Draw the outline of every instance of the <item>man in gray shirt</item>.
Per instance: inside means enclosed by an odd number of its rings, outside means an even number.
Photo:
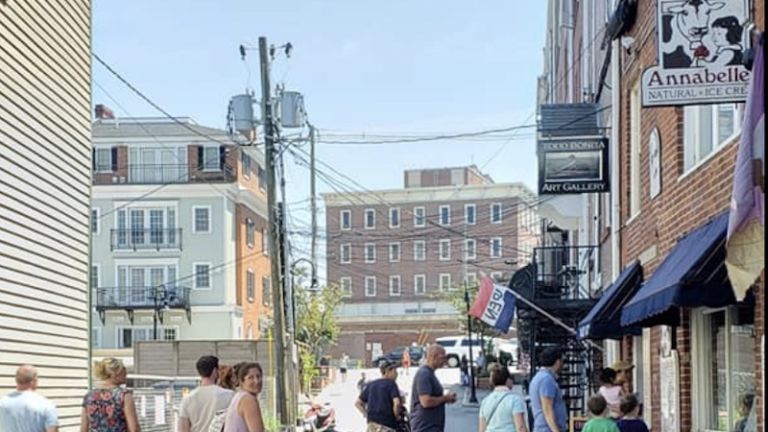
[[[443,387],[435,375],[435,370],[441,367],[445,362],[446,358],[445,349],[439,345],[433,345],[428,348],[426,355],[426,364],[420,367],[414,378],[411,396],[411,414],[410,423],[412,432],[443,432],[445,425],[445,404],[455,403],[457,397],[456,393],[450,392],[444,395]]]
[[[17,369],[15,378],[17,390],[0,399],[0,432],[58,432],[58,420],[55,405],[45,397],[36,393],[38,382],[36,369],[30,365],[22,365]]]

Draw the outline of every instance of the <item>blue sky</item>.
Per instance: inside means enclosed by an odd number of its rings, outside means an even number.
[[[291,59],[278,58],[273,65],[272,83],[284,83],[287,89],[302,91],[310,118],[328,140],[332,133],[442,134],[512,126],[534,121],[536,78],[541,72],[545,29],[546,1],[363,1],[359,0],[291,1],[248,1],[178,0],[117,2],[97,0],[93,8],[93,50],[137,87],[173,115],[191,117],[201,124],[223,128],[229,97],[259,84],[258,53],[253,50],[244,64],[236,50],[240,43],[256,46],[259,35],[276,45],[289,41],[295,46]],[[536,158],[531,130],[519,132],[512,141],[462,140],[380,146],[344,146],[319,144],[317,156],[372,190],[402,187],[403,169],[478,164],[498,182],[522,181],[534,190],[536,178]],[[94,103],[106,103],[120,116],[151,116],[160,115],[94,62]],[[288,160],[289,202],[306,198],[308,187],[306,170]],[[119,108],[99,87],[105,90],[126,109]],[[295,213],[297,217],[308,221],[308,213]],[[320,193],[330,189],[319,182]]]

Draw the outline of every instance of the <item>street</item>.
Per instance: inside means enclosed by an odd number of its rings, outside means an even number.
[[[380,376],[379,369],[351,369],[348,374],[346,382],[342,383],[339,379],[325,388],[316,399],[320,403],[329,402],[336,411],[338,430],[343,432],[364,431],[366,423],[364,417],[353,407],[357,394],[356,383],[360,377],[360,373],[364,372],[368,380],[376,379]],[[459,369],[444,369],[437,370],[437,375],[445,389],[458,393],[458,401],[454,404],[447,406],[446,413],[446,432],[460,432],[476,431],[477,425],[478,407],[464,404],[469,388],[464,388],[459,385]],[[407,393],[407,402],[410,406],[410,394],[413,376],[418,368],[412,367],[408,376],[400,368],[397,380],[398,388]],[[487,391],[478,390],[477,397],[480,402]]]

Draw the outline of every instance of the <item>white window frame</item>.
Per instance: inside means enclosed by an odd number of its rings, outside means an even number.
[[[97,173],[112,173],[112,147],[96,147],[95,149],[94,172]],[[101,161],[100,163],[100,156],[104,157],[103,156],[104,152],[107,155],[106,160],[106,165]]]
[[[345,231],[351,230],[352,224],[352,219],[351,210],[345,209],[347,210],[340,210],[340,214],[339,221],[340,230]],[[344,222],[345,216],[346,214],[349,224],[349,225],[345,227]]]
[[[149,337],[145,340],[151,341],[153,336],[154,329],[152,326],[140,325],[126,325],[124,326],[119,326],[115,327],[116,336],[115,339],[116,343],[115,347],[118,349],[123,349],[121,346],[123,341],[122,334],[124,329],[130,329],[132,334],[132,343],[131,347],[135,349],[135,343],[139,341],[135,339],[133,333],[137,330],[144,330]],[[158,340],[164,340],[165,330],[169,329],[174,331],[176,336],[174,340],[180,340],[180,335],[179,326],[169,325],[158,325],[157,329],[158,331]]]
[[[451,287],[452,283],[452,280],[451,273],[440,273],[438,277],[440,291],[446,291],[454,289]],[[445,283],[444,283],[446,278],[447,278],[447,287]]]
[[[642,192],[641,171],[640,165],[642,148],[642,111],[640,97],[640,84],[639,79],[632,88],[630,94],[630,143],[629,198],[629,210],[630,219],[634,218],[640,213]]]
[[[477,243],[475,239],[468,238],[464,238],[464,258],[465,260],[476,259],[477,257]],[[468,245],[472,243],[472,253],[473,254],[469,255],[469,249]]]
[[[414,207],[413,212],[414,219],[413,223],[415,228],[422,228],[426,226],[426,221],[427,217],[426,212],[426,207],[422,206]],[[419,223],[419,218],[418,213],[422,213],[421,220]]]
[[[352,254],[352,250],[351,243],[342,243],[340,246],[340,253],[339,260],[341,264],[350,264],[351,262]],[[347,249],[348,254],[347,255],[345,260],[345,249]]]
[[[492,237],[489,244],[490,248],[489,254],[491,258],[503,258],[503,241],[502,237]],[[495,242],[499,241],[498,242],[498,253],[496,253]]]
[[[244,179],[250,179],[250,176],[252,168],[252,160],[251,156],[244,151],[241,151],[241,156],[242,174]],[[247,160],[247,165],[246,163]]]
[[[255,236],[256,230],[255,221],[249,217],[246,217],[245,221],[246,233],[246,243],[249,248],[253,248],[255,244]]]
[[[465,204],[464,209],[464,218],[465,224],[470,225],[475,225],[477,221],[477,211],[476,204]],[[468,217],[470,207],[473,211],[472,214],[473,218],[474,219],[470,222]]]
[[[684,106],[683,123],[684,132],[683,141],[683,173],[679,178],[679,180],[684,178],[699,168],[725,148],[727,144],[733,142],[741,132],[744,111],[739,104],[727,104],[703,105]],[[722,105],[732,105],[734,113],[734,132],[721,142],[719,139],[719,107]],[[706,109],[711,110],[712,126],[711,132],[712,146],[712,150],[708,153],[704,155],[701,154],[702,138],[700,133],[702,126],[701,121],[702,111]],[[693,152],[692,161],[688,164],[688,155]]]
[[[341,292],[341,294],[345,297],[352,297],[352,278],[350,277],[341,277],[339,280],[339,284]]]
[[[261,232],[262,246],[262,254],[266,256],[270,255],[269,243],[268,230],[267,228],[262,228]]]
[[[376,213],[375,209],[374,209],[369,208],[364,210],[363,215],[363,223],[364,229],[371,230],[372,230],[376,228]],[[368,223],[368,217],[369,213],[372,214],[372,223],[369,227]]]
[[[210,234],[212,231],[212,206],[208,205],[196,205],[192,207],[192,232],[198,234]],[[207,230],[197,230],[196,218],[198,210],[206,210],[208,215],[208,224]]]
[[[401,242],[390,242],[388,246],[389,256],[389,262],[400,262],[401,258],[402,249],[401,244]],[[397,253],[393,255],[393,247],[395,248]]]
[[[439,247],[438,248],[438,255],[439,261],[450,261],[451,257],[451,239],[440,239],[438,243]]]
[[[198,290],[213,290],[213,273],[212,266],[210,262],[193,262],[192,264],[193,272],[192,270],[193,278],[193,289]],[[198,266],[203,266],[208,265],[208,286],[198,286]]]
[[[399,207],[391,207],[393,208],[389,208],[388,213],[389,224],[389,228],[399,228],[401,225],[401,212]],[[397,216],[397,222],[395,225],[393,222],[393,211]]]
[[[426,261],[427,252],[426,249],[426,241],[424,240],[415,240],[413,246],[413,260],[416,261]],[[422,252],[422,256],[420,258],[417,253],[419,244],[420,245],[421,245]]]
[[[101,227],[101,211],[100,207],[92,207],[91,212],[91,235],[100,235]]]
[[[468,272],[465,276],[465,284],[469,287],[471,287],[477,284],[478,279],[477,278],[477,273],[475,272]]]
[[[451,206],[449,205],[441,205],[439,206],[438,217],[438,221],[441,226],[450,226],[451,224]],[[443,216],[443,210],[447,210],[447,221],[444,221]]]
[[[364,293],[365,297],[376,297],[376,293],[377,289],[376,284],[376,276],[365,276],[364,283]],[[369,291],[369,282],[371,283],[372,291]]]
[[[98,349],[102,348],[102,327],[98,327],[92,326],[90,330],[91,330],[91,348]]]
[[[97,289],[101,287],[102,283],[101,272],[101,267],[100,263],[91,263],[91,274],[89,277],[90,292],[92,293],[92,303],[96,304],[97,300],[98,293]],[[93,286],[92,280],[93,282],[94,274],[96,281],[96,286]]]
[[[207,145],[202,147],[203,157],[203,164],[202,171],[207,172],[217,172],[221,171],[221,163],[220,159],[221,155],[221,151],[219,145]],[[216,166],[212,167],[206,153],[211,150],[215,150],[216,156],[214,160]]]
[[[402,281],[400,276],[398,275],[393,275],[389,277],[389,295],[392,296],[401,296],[402,292]],[[396,292],[394,288],[395,284],[394,283],[396,281],[397,289]]]
[[[491,225],[492,224],[501,224],[503,221],[503,206],[501,202],[495,202],[490,204],[490,213],[489,217]],[[494,213],[495,215],[494,209],[495,205],[499,207],[499,218],[498,220],[494,220]]]
[[[365,243],[364,246],[364,262],[367,263],[375,263],[376,261],[376,244],[374,243]],[[369,248],[373,249],[372,250],[372,255],[369,256]]]
[[[250,304],[255,302],[256,294],[256,274],[252,268],[247,268],[246,275],[246,296],[247,300]],[[253,284],[253,295],[249,296],[248,288],[249,276],[252,276]]]
[[[414,295],[425,295],[427,290],[426,285],[426,275],[424,274],[415,274],[414,277]],[[422,280],[421,289],[420,292],[418,288],[419,286],[419,280]]]

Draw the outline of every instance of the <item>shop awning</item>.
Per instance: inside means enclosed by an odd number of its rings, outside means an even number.
[[[725,270],[725,239],[729,213],[726,212],[697,228],[681,239],[637,293],[624,307],[621,316],[621,326],[639,325],[645,327],[662,324],[675,325],[679,322],[679,308],[710,307],[720,307],[735,303],[735,298]]]
[[[622,308],[637,292],[641,285],[643,276],[642,266],[639,261],[635,261],[621,272],[617,278],[604,292],[596,304],[579,324],[577,329],[579,339],[619,339],[626,335],[637,335],[641,334],[641,328],[634,326],[621,328],[620,321]]]

